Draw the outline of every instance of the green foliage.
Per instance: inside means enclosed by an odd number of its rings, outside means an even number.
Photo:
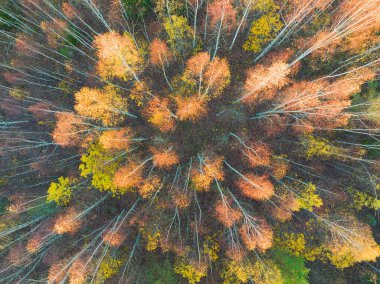
[[[330,13],[323,13],[314,18],[313,20],[307,27],[305,31],[308,34],[313,35],[319,31],[324,27],[329,26],[331,23],[331,17]]]
[[[158,284],[172,284],[179,283],[179,282],[174,272],[174,270],[172,264],[169,259],[165,259],[163,262],[156,258],[149,258],[149,260],[144,267],[143,272],[144,270],[145,275],[144,277],[145,283]]]
[[[188,280],[189,284],[193,284],[198,283],[201,279],[202,278],[206,276],[206,269],[203,269],[203,267],[195,267],[188,262],[189,261],[183,258],[182,258],[180,259],[176,259],[175,263],[174,264],[174,272],[180,275]]]
[[[276,36],[278,31],[282,28],[283,24],[278,13],[274,12],[270,12],[263,15],[258,19],[253,22],[251,27],[249,33],[247,41],[243,45],[244,50],[256,52],[260,52],[263,48],[264,45],[272,41]]]
[[[380,123],[379,113],[380,109],[380,84],[378,80],[370,82],[364,86],[362,92],[355,94],[352,98],[353,111],[359,112],[363,112],[367,113],[367,118],[372,121],[376,123]]]
[[[71,199],[73,191],[71,187],[71,183],[69,179],[70,178],[65,178],[61,176],[61,177],[58,178],[58,182],[52,182],[48,190],[47,202],[49,202],[54,201],[56,204],[61,205],[67,205]]]
[[[307,185],[303,185],[298,196],[297,197],[297,202],[299,206],[300,209],[304,209],[308,210],[312,212],[313,211],[313,207],[319,207],[323,205],[323,202],[319,195],[316,192],[317,187],[313,184],[309,182]]]
[[[370,100],[370,106],[368,109],[368,116],[367,114],[368,119],[377,123],[380,123],[380,115],[379,117],[380,109],[380,96],[375,98],[374,98]]]
[[[366,223],[371,226],[376,226],[378,222],[376,217],[375,217],[371,214],[367,214],[365,217],[365,223]]]
[[[117,189],[113,186],[112,181],[114,175],[120,163],[120,159],[116,158],[111,154],[107,152],[98,144],[92,144],[86,153],[82,155],[81,160],[82,164],[78,167],[81,171],[81,176],[86,178],[87,177],[92,176],[92,185],[97,189],[101,191],[110,191],[117,194]]]
[[[0,200],[0,214],[3,214],[10,203],[8,199],[9,198],[3,197],[1,197]]]
[[[57,208],[58,209],[55,203],[41,203],[43,204],[36,205],[31,209],[27,211],[27,214],[33,218],[50,216],[57,212]]]
[[[300,284],[308,284],[308,274],[310,270],[305,265],[305,261],[303,258],[291,255],[287,252],[283,250],[275,249],[273,252],[275,262],[279,269],[280,269],[284,284],[291,284],[295,283]]]
[[[77,46],[79,43],[79,42],[77,38],[83,37],[82,36],[78,30],[77,28],[72,25],[69,25],[69,28],[65,31],[64,40],[65,46],[62,47],[58,49],[59,53],[65,57],[72,57],[74,53],[73,54],[73,50],[71,47]]]
[[[21,23],[19,19],[22,15],[20,15],[19,10],[13,8],[11,4],[12,4],[12,1],[8,0],[0,0],[0,7],[2,8],[0,12],[0,30],[11,30],[20,27]],[[10,12],[5,12],[8,11]]]
[[[0,189],[2,189],[4,185],[8,184],[7,183],[7,180],[4,178],[0,178]]]
[[[122,0],[123,7],[127,18],[132,19],[142,18],[152,6],[152,4],[151,0]]]
[[[189,54],[192,48],[193,31],[191,27],[190,27],[186,18],[182,16],[173,15],[169,18],[165,18],[164,27],[168,36],[167,42],[169,45],[173,53],[177,56],[183,56],[183,57],[187,54]]]
[[[309,135],[301,142],[304,148],[306,159],[310,159],[315,157],[325,159],[332,158],[337,156],[340,154],[340,150],[337,148],[331,145],[327,139],[323,138],[315,137],[313,135]]]

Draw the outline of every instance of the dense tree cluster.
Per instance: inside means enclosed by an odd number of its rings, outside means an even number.
[[[379,69],[380,0],[107,0],[85,1],[47,0],[0,0],[0,45],[4,52],[1,60],[0,151],[0,255],[0,283],[7,283],[253,283],[257,284],[326,283],[376,283],[380,253],[378,219],[380,184],[379,169],[380,98]]]

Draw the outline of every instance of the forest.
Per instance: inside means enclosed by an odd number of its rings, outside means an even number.
[[[103,283],[182,284],[380,284],[380,0],[0,0],[0,228],[0,283],[98,284]]]

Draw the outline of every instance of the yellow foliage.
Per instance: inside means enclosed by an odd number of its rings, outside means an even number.
[[[256,284],[282,284],[283,282],[280,271],[272,261],[265,261],[259,260],[255,262],[245,260],[243,261],[229,261],[225,263],[225,266],[221,275],[224,280],[223,283],[226,284],[230,284],[247,283],[250,279]]]
[[[117,274],[122,264],[122,260],[118,259],[116,259],[110,256],[106,256],[102,261],[100,265],[96,276],[97,276],[96,283],[104,283],[104,281],[112,277]]]
[[[313,246],[307,245],[305,237],[302,233],[298,234],[292,233],[284,233],[278,238],[276,238],[276,245],[279,247],[289,251],[293,255],[300,256],[310,261],[313,261],[317,259],[324,260],[324,249],[320,246]]]
[[[193,31],[191,27],[190,27],[186,18],[182,16],[174,15],[166,19],[164,23],[164,27],[168,35],[167,43],[168,43],[174,55],[179,56],[184,56],[192,47]]]
[[[327,139],[321,138],[316,138],[312,135],[308,135],[304,141],[302,143],[305,148],[305,150],[306,158],[309,159],[315,157],[317,157],[325,159],[334,157],[340,154],[340,153],[339,149],[329,144]]]
[[[216,261],[218,258],[218,253],[220,249],[219,244],[215,241],[214,237],[208,236],[207,236],[205,241],[203,244],[204,253],[208,256],[211,261]]]
[[[280,15],[276,12],[270,12],[263,15],[258,19],[253,22],[249,32],[248,40],[244,43],[243,47],[245,50],[249,50],[255,52],[260,52],[265,44],[271,41],[275,38],[278,31],[282,28],[283,24],[280,19]]]
[[[196,266],[189,263],[187,260],[183,259],[176,259],[175,263],[174,264],[174,272],[180,275],[188,280],[189,284],[193,284],[198,283],[201,279],[207,275],[207,267],[201,264]]]
[[[253,273],[251,277],[254,283],[259,284],[282,284],[284,283],[281,275],[281,272],[277,266],[271,261],[265,261],[265,262],[258,260],[254,265],[253,269]]]
[[[254,268],[252,263],[248,261],[243,262],[240,262],[232,260],[225,263],[225,266],[223,270],[221,275],[224,280],[223,283],[225,284],[246,283],[247,283],[253,273]]]
[[[48,190],[47,201],[49,202],[54,201],[56,204],[61,205],[67,205],[71,199],[72,195],[72,191],[69,178],[59,177],[57,182],[52,182]]]
[[[338,224],[330,226],[331,234],[331,239],[329,240],[328,247],[331,253],[329,257],[333,265],[334,265],[338,268],[344,268],[352,266],[356,263],[374,261],[380,256],[380,247],[373,238],[370,226],[362,223],[352,216],[348,216],[346,222],[346,226],[342,224]]]
[[[311,183],[308,183],[302,190],[297,199],[297,201],[299,209],[304,209],[308,210],[312,212],[313,211],[313,207],[319,207],[323,205],[323,201],[322,200],[318,194],[316,194],[316,189],[317,189],[315,185]]]
[[[351,191],[353,195],[353,206],[355,209],[360,210],[364,207],[370,208],[371,209],[376,210],[380,209],[380,199],[378,199],[364,192],[363,192],[353,189],[348,190]]]
[[[161,235],[159,231],[157,231],[152,234],[149,234],[145,237],[147,237],[147,243],[146,247],[147,251],[153,251],[157,249],[160,238]]]

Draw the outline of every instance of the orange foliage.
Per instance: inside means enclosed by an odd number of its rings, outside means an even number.
[[[286,5],[290,5],[297,11],[308,9],[309,11],[318,9],[322,10],[326,8],[331,4],[332,0],[289,0]]]
[[[342,39],[337,32],[331,31],[321,30],[309,39],[307,40],[303,39],[298,40],[298,46],[304,49],[313,48],[313,53],[312,51],[313,56],[322,56],[323,59],[327,60],[329,59],[329,55],[333,54],[342,41]]]
[[[56,114],[57,120],[56,126],[52,134],[52,137],[55,143],[56,143],[63,147],[75,146],[79,146],[83,139],[81,134],[85,131],[85,126],[82,119],[72,113],[66,112]]]
[[[58,234],[64,234],[66,233],[73,234],[78,231],[81,227],[82,223],[80,219],[78,217],[79,213],[73,208],[70,208],[59,216],[58,217],[55,222],[54,229],[52,230]]]
[[[344,110],[351,105],[351,96],[360,91],[360,88],[363,83],[374,78],[375,74],[371,69],[364,68],[359,71],[353,72],[329,84],[325,81],[320,80],[312,82],[308,82],[304,81],[295,83],[281,92],[276,98],[278,104],[275,109],[280,109],[286,112],[291,112],[292,117],[296,117],[296,122],[293,126],[294,132],[304,134],[312,132],[314,128],[323,128],[332,129],[344,126],[348,124],[351,114]]]
[[[380,27],[380,0],[344,0],[339,6],[335,14],[334,13],[335,22],[340,23],[345,20],[350,24],[355,23],[356,28],[355,33],[359,33],[370,31],[377,31]]]
[[[131,36],[127,32],[122,35],[116,32],[112,31],[96,36],[95,37],[93,44],[97,51],[98,61],[96,69],[99,75],[104,79],[115,77],[125,80],[128,80],[136,76],[136,74],[142,69],[143,60],[139,53]]]
[[[161,187],[161,179],[157,176],[152,176],[151,178],[145,179],[141,186],[139,187],[138,192],[143,198],[147,198],[151,196],[154,193],[158,191]]]
[[[62,5],[62,12],[67,18],[71,20],[74,19],[77,13],[77,12],[74,6],[67,2],[63,2]]]
[[[150,95],[150,91],[146,83],[141,81],[140,82],[136,82],[131,90],[131,92],[129,96],[136,104],[139,107],[145,104]]]
[[[351,114],[344,110],[351,105],[351,96],[360,91],[361,87],[366,81],[373,80],[376,76],[374,72],[367,68],[363,68],[354,72],[353,72],[342,78],[337,80],[324,89],[325,95],[321,100],[319,108],[314,116],[311,116],[309,119],[315,126],[332,129],[338,127],[342,127],[348,124]]]
[[[356,52],[361,52],[366,43],[372,43],[378,41],[375,33],[380,30],[380,0],[363,0],[359,1],[355,0],[346,0],[341,2],[333,16],[334,21],[334,25],[339,27],[339,30],[349,30],[346,36],[348,42],[343,45],[343,50],[350,50]]]
[[[217,97],[225,87],[229,84],[230,80],[230,72],[229,65],[226,59],[221,59],[218,57],[216,57],[211,61],[210,55],[206,52],[200,52],[189,59],[186,64],[186,68],[184,76],[187,79],[193,80],[194,83],[202,85],[200,92],[205,98],[207,100],[213,97]]]
[[[285,160],[281,159],[274,159],[271,164],[271,170],[274,177],[279,180],[285,177],[287,173],[289,170],[289,165]]]
[[[52,232],[53,224],[52,220],[49,219],[41,224],[35,232],[28,240],[26,246],[26,250],[31,253],[33,253],[39,250],[46,241],[48,241],[49,237],[49,236]]]
[[[291,72],[291,70],[286,62],[279,61],[274,63],[270,66],[258,65],[253,68],[250,68],[247,72],[247,76],[244,87],[244,91],[243,95],[240,99],[245,103],[259,103],[263,101],[272,99],[275,95],[276,91],[280,89],[289,83],[289,79],[288,76]]]
[[[183,121],[186,120],[195,121],[205,116],[207,113],[206,101],[202,97],[198,95],[195,95],[187,98],[183,98],[177,97],[176,100],[177,106],[177,110],[176,114],[179,120]]]
[[[233,28],[236,24],[236,15],[237,13],[232,4],[230,0],[215,0],[210,4],[208,5],[208,9],[207,11],[210,18],[210,22],[211,26],[215,27],[219,27],[219,25],[221,25],[227,29],[229,30]]]
[[[196,190],[203,191],[208,191],[211,185],[214,180],[222,181],[224,180],[223,161],[223,157],[214,157],[212,158],[205,158],[202,164],[197,167],[193,167],[191,171],[191,179],[194,184]]]
[[[66,269],[64,269],[67,263],[68,262],[64,260],[60,260],[56,262],[55,262],[50,266],[47,281],[47,283],[55,284],[62,283],[66,276]]]
[[[143,181],[143,174],[142,176],[143,167],[134,162],[131,162],[126,165],[122,167],[117,170],[113,179],[113,184],[117,187],[121,189],[130,190],[134,188],[139,186]]]
[[[102,147],[106,150],[128,150],[130,146],[131,130],[128,128],[123,128],[119,130],[110,130],[103,132],[99,139],[99,142]]]
[[[361,68],[361,69],[353,72],[344,77],[337,80],[327,87],[326,88],[327,98],[333,100],[339,99],[344,100],[349,100],[352,95],[360,91],[361,85],[368,81],[372,80],[376,77],[376,73],[372,70],[368,68]]]
[[[297,120],[297,122],[296,123],[292,125],[292,129],[295,134],[300,135],[304,135],[312,133],[314,130],[314,126],[309,122],[301,120]]]
[[[15,46],[16,50],[20,53],[28,56],[32,55],[38,51],[38,47],[34,45],[31,44],[33,44],[33,40],[26,35],[24,34],[20,34],[19,36],[18,34],[15,40]]]
[[[309,17],[306,15],[312,15],[312,13],[320,13],[322,12],[317,10],[325,10],[334,0],[289,0],[286,4],[287,9],[284,11],[287,12],[283,15],[285,22],[290,23],[299,23],[303,20]]]
[[[239,246],[234,243],[230,243],[227,249],[226,250],[226,256],[230,259],[236,261],[242,261],[245,256],[245,252],[241,246],[240,244]]]
[[[330,238],[328,243],[328,247],[332,254],[332,260],[335,260],[337,264],[344,268],[358,262],[364,262],[375,261],[380,255],[380,246],[377,244],[372,235],[372,231],[369,225],[361,223],[353,217],[347,217],[343,224],[342,222],[342,218],[337,215],[339,221],[335,223],[331,223],[329,227],[330,231]],[[348,263],[346,263],[348,259]]]
[[[264,120],[260,121],[259,123],[260,127],[264,132],[267,137],[271,137],[276,136],[283,132],[286,128],[287,127],[286,122],[286,118],[282,116],[276,114],[268,117],[265,117]]]
[[[86,262],[80,259],[76,259],[72,264],[69,270],[69,284],[83,284],[87,281],[86,280],[88,273],[88,264],[86,267]]]
[[[103,236],[103,240],[104,242],[112,247],[118,247],[123,243],[126,238],[126,235],[124,229],[120,228],[114,228],[116,229],[110,228]]]
[[[308,112],[319,104],[319,98],[318,96],[325,86],[325,82],[321,81],[310,82],[306,81],[303,81],[294,83],[289,87],[280,92],[276,98],[278,104],[276,108],[279,108],[285,111],[301,111]]]
[[[290,220],[292,217],[292,212],[296,212],[300,210],[300,206],[294,194],[293,193],[286,192],[286,193],[281,195],[280,197],[280,201],[279,205],[274,208],[271,212],[273,216],[273,217],[282,222]]]
[[[153,161],[154,165],[161,169],[169,169],[173,167],[175,165],[179,163],[179,157],[175,151],[171,148],[165,149],[159,149],[151,147],[150,150],[152,152],[153,156]]]
[[[243,242],[248,250],[253,250],[257,248],[262,252],[264,252],[272,246],[273,242],[273,231],[271,227],[264,219],[262,219],[255,221],[251,221],[255,224],[248,223],[250,224],[244,224],[240,227],[239,232],[243,241]]]
[[[188,207],[191,203],[191,199],[189,195],[179,190],[175,190],[172,194],[171,197],[173,202],[175,206],[181,209]]]
[[[254,143],[250,143],[246,146],[249,148],[244,148],[241,150],[245,158],[247,158],[249,163],[251,167],[262,166],[267,166],[270,164],[272,153],[271,149],[265,144],[261,143],[257,143],[253,142]]]
[[[74,108],[80,115],[88,117],[94,119],[102,120],[103,124],[107,126],[116,125],[124,120],[125,116],[122,112],[126,111],[127,107],[126,100],[121,97],[113,87],[108,86],[102,90],[101,89],[84,87],[80,91],[75,94],[75,104]]]
[[[186,64],[186,69],[185,74],[189,76],[201,76],[205,71],[210,61],[210,55],[206,52],[201,52],[196,54],[189,59]]]
[[[214,209],[215,213],[215,217],[226,227],[229,228],[231,227],[238,221],[242,218],[242,214],[240,210],[236,209],[234,209],[226,202],[218,201],[215,205]]]
[[[159,39],[155,39],[151,42],[150,46],[150,50],[151,54],[150,55],[150,62],[154,65],[162,65],[162,66],[166,64],[173,59],[173,56],[165,42]]]
[[[225,87],[228,84],[230,80],[230,70],[229,65],[226,59],[224,58],[220,59],[219,57],[215,57],[213,61],[210,62],[205,73],[204,77],[206,88],[206,93],[210,90],[215,94],[219,94]]]
[[[156,127],[163,132],[168,132],[174,130],[175,125],[173,115],[169,108],[169,102],[167,98],[161,99],[156,97],[149,101],[147,107],[143,111],[144,116],[147,117],[148,121]]]
[[[274,192],[274,187],[267,174],[259,176],[252,174],[246,174],[244,178],[240,178],[236,183],[237,187],[239,188],[243,195],[249,198],[260,201],[261,200],[266,200],[273,196]]]

